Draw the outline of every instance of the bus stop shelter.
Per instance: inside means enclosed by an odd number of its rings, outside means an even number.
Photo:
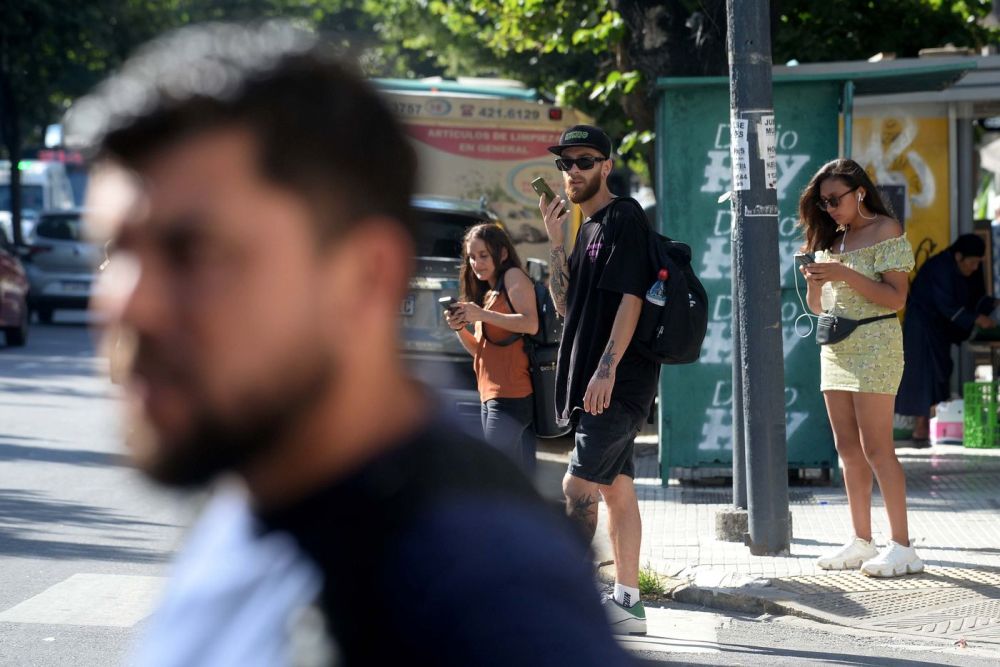
[[[671,477],[690,478],[731,474],[733,433],[731,257],[732,211],[724,196],[731,188],[729,81],[724,77],[664,78],[658,81],[656,176],[657,225],[661,232],[691,245],[693,264],[709,294],[709,325],[700,360],[692,365],[663,367],[659,397],[660,471],[664,485]],[[953,84],[976,65],[972,59],[955,62],[919,62],[908,66],[870,67],[868,63],[845,63],[828,71],[812,71],[803,67],[776,68],[774,76],[774,106],[777,135],[777,180],[780,271],[781,276],[787,446],[789,470],[826,476],[837,473],[837,457],[819,386],[819,353],[803,314],[804,286],[793,266],[793,255],[803,240],[797,224],[798,197],[812,175],[827,161],[850,153],[855,144],[856,100],[864,96],[941,90]],[[773,224],[774,214],[762,214],[759,224]],[[751,215],[747,224],[758,224]]]

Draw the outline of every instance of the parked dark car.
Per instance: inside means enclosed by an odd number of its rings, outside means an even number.
[[[23,346],[27,341],[29,314],[27,299],[29,286],[26,273],[4,229],[0,228],[0,328],[3,332],[7,346]]]
[[[105,256],[100,246],[86,238],[81,209],[43,212],[28,239],[28,246],[23,255],[30,284],[29,305],[42,323],[51,323],[55,309],[87,309],[92,292],[95,270]]]
[[[485,222],[499,222],[497,215],[479,202],[440,197],[420,197],[413,200],[413,209],[417,225],[415,272],[410,281],[410,289],[400,308],[403,354],[415,375],[438,391],[456,410],[465,425],[474,433],[481,434],[479,397],[471,359],[454,333],[447,327],[438,299],[449,296],[459,299],[459,273],[461,265],[462,241],[467,228]]]

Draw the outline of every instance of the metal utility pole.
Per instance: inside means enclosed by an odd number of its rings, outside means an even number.
[[[742,227],[736,224],[735,214],[733,218],[731,239],[732,253],[732,315],[731,324],[733,347],[732,361],[733,367],[732,382],[733,386],[732,403],[733,427],[733,506],[738,511],[745,511],[748,507],[747,482],[746,432],[743,416],[743,364],[741,352],[742,327],[740,325],[739,307],[740,301],[739,289],[740,283],[736,278],[742,271]],[[744,535],[740,534],[737,541],[742,541]],[[746,516],[742,520],[745,527]]]
[[[741,364],[742,415],[745,435],[749,545],[752,555],[787,553],[790,544],[782,334],[778,240],[776,137],[772,95],[769,1],[727,0],[728,51],[730,70],[731,150],[733,176],[732,197],[734,254],[738,272],[734,274],[734,327],[739,333],[733,342],[740,347],[733,359]]]

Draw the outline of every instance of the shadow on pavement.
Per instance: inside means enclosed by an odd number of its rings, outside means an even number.
[[[7,557],[22,557],[38,559],[75,560],[94,560],[116,562],[147,563],[164,563],[170,560],[172,554],[137,548],[108,545],[101,545],[76,542],[29,539],[13,535],[8,529],[0,528],[0,554]]]
[[[41,397],[50,396],[64,398],[100,399],[109,398],[109,390],[103,389],[95,391],[49,384],[19,384],[0,381],[0,392],[12,395],[31,395]],[[53,407],[50,405],[39,404],[45,407]]]
[[[32,445],[25,445],[13,444],[0,439],[0,461],[30,461],[48,463],[57,463],[88,466],[128,466],[128,457],[123,455],[89,450],[71,449],[62,449]]]
[[[740,653],[758,656],[773,656],[785,659],[792,658],[798,658],[802,660],[802,664],[813,665],[831,664],[836,665],[876,665],[890,667],[901,666],[918,667],[922,665],[937,667],[942,663],[917,660],[910,658],[893,658],[870,656],[822,651],[815,651],[797,650],[786,647],[765,647],[720,643],[715,646],[723,653]]]
[[[26,536],[45,530],[47,526],[55,529],[63,527],[102,529],[102,537],[112,540],[120,539],[114,532],[135,530],[145,527],[160,527],[168,524],[137,520],[94,506],[53,499],[36,492],[20,490],[1,490],[0,495],[0,556],[54,559],[81,559],[153,563],[164,562],[169,559],[170,554],[145,549],[87,542],[83,535],[80,541],[50,540]]]
[[[97,506],[82,504],[51,498],[33,491],[8,489],[0,491],[0,530],[12,526],[30,526],[35,523],[56,526],[104,526],[118,528],[124,528],[142,526],[168,526],[168,524],[131,519]]]

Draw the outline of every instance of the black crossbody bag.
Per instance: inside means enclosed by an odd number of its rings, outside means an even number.
[[[857,327],[878,321],[898,317],[893,313],[857,320],[825,313],[817,317],[816,342],[820,345],[834,344],[845,340]]]

